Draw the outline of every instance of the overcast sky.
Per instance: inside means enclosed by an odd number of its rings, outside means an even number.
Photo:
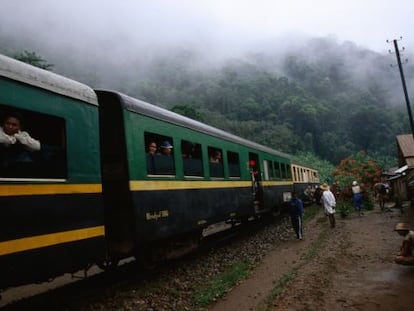
[[[399,44],[410,51],[414,51],[414,29],[412,19],[414,15],[414,1],[410,0],[227,0],[38,0],[0,0],[0,34],[31,39],[55,47],[68,44],[88,46],[93,44],[96,40],[111,42],[114,38],[121,39],[124,45],[133,47],[141,46],[177,44],[177,45],[198,43],[202,49],[217,48],[237,48],[263,42],[289,41],[299,36],[321,37],[329,36],[335,38],[338,42],[351,41],[362,47],[385,53],[394,46],[386,43],[387,39],[392,40],[402,36],[403,40]]]

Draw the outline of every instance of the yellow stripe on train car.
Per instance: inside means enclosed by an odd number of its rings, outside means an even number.
[[[102,193],[102,184],[21,184],[19,185],[9,184],[6,185],[0,185],[0,196],[13,196],[36,195],[51,195],[55,194],[90,193]]]
[[[204,189],[219,188],[242,187],[249,187],[252,183],[249,181],[205,181],[191,180],[187,181],[171,180],[144,180],[146,181],[138,180],[130,181],[130,189],[134,191],[164,190],[172,190],[195,189]]]
[[[51,246],[93,238],[99,237],[105,235],[105,231],[104,226],[97,226],[95,227],[73,230],[62,232],[54,233],[36,236],[27,237],[8,241],[0,242],[0,256],[25,251]]]
[[[131,180],[129,183],[131,191],[140,191],[163,190],[173,190],[196,189],[203,189],[226,188],[247,188],[251,187],[252,183],[250,180],[246,181],[234,180],[206,181],[190,180],[186,181],[170,180]],[[262,185],[266,187],[272,186],[291,185],[293,181],[263,181]]]

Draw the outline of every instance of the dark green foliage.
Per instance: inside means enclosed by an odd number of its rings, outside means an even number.
[[[180,114],[189,118],[200,121],[202,120],[202,114],[194,107],[190,105],[176,105],[170,110],[176,113]]]
[[[396,108],[389,105],[392,100],[378,74],[389,74],[385,68],[378,68],[374,65],[363,74],[354,72],[355,66],[350,64],[361,59],[354,60],[351,55],[345,58],[339,53],[326,60],[326,55],[314,56],[312,61],[300,54],[287,56],[282,62],[285,72],[277,72],[270,67],[265,66],[256,59],[229,61],[221,67],[211,67],[202,74],[183,59],[177,64],[172,61],[163,63],[163,71],[178,74],[181,78],[171,79],[163,79],[163,88],[169,92],[160,92],[158,80],[141,85],[139,92],[147,94],[155,103],[162,102],[168,106],[178,107],[185,103],[186,109],[180,113],[190,116],[190,106],[203,112],[204,122],[243,137],[291,154],[309,151],[321,158],[337,165],[341,159],[360,150],[364,150],[373,156],[378,156],[385,160],[384,165],[391,166],[395,165],[395,136],[407,132],[409,128],[404,106]],[[365,57],[367,62],[372,59],[371,53],[364,54],[354,46],[344,46],[357,57]],[[324,42],[330,53],[334,54],[333,49],[340,51],[340,47]],[[174,90],[182,96],[167,96]],[[378,62],[380,67],[384,62]]]
[[[153,55],[150,60],[144,63],[138,54],[133,60],[123,60],[127,67],[110,64],[90,64],[86,67],[71,62],[70,77],[76,79],[75,67],[79,67],[79,80],[95,87],[98,81],[110,81],[109,88],[118,90],[156,105],[161,106],[232,133],[290,154],[309,152],[336,165],[343,159],[360,150],[364,150],[385,168],[396,165],[396,135],[409,133],[410,129],[398,71],[388,65],[394,60],[389,56],[362,49],[350,42],[340,44],[328,38],[318,38],[307,42],[302,49],[297,49],[285,55],[278,55],[274,52],[251,53],[244,58],[227,60],[221,63],[213,63],[194,51],[187,49],[177,49]],[[405,69],[408,87],[412,84],[413,65],[407,64]],[[87,81],[83,68],[96,68],[96,72],[101,73]],[[105,77],[102,68],[112,70]],[[25,52],[29,56],[38,56]]]
[[[348,202],[342,202],[338,204],[337,203],[336,210],[340,215],[343,218],[347,217],[348,215],[354,211],[354,207]]]
[[[319,171],[319,175],[320,183],[328,182],[327,183],[332,185],[333,181],[332,171],[334,170],[334,166],[328,161],[320,158],[313,153],[309,151],[310,152],[300,152],[295,155],[294,160],[298,163],[300,163],[306,166],[311,166]]]
[[[14,58],[21,61],[32,65],[43,69],[49,70],[55,65],[47,63],[42,57],[38,55],[34,52],[30,52],[25,50],[23,53],[21,53],[14,55]]]

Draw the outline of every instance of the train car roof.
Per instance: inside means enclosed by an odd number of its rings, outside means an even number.
[[[220,138],[255,149],[285,158],[291,159],[290,155],[284,153],[237,136],[195,120],[189,118],[165,109],[146,102],[129,96],[115,91],[103,90],[96,90],[96,92],[103,92],[116,94],[121,99],[121,103],[124,109],[158,119],[181,126],[203,133]]]
[[[21,82],[69,97],[77,99],[94,105],[98,105],[96,94],[89,86],[43,69],[36,67],[0,54],[0,76],[3,77]]]

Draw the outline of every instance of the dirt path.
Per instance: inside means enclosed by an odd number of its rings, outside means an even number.
[[[414,310],[414,267],[399,266],[393,263],[393,255],[397,252],[402,238],[392,231],[396,222],[407,221],[414,229],[414,208],[407,207],[403,215],[396,208],[382,214],[377,208],[361,217],[353,214],[342,220],[337,214],[337,228],[330,229],[326,218],[321,214],[305,226],[305,240],[296,240],[292,230],[292,239],[271,252],[254,271],[252,276],[236,287],[209,309],[210,311],[233,310],[338,310]],[[285,289],[281,295],[271,295],[279,289]],[[279,285],[282,280],[285,285]]]

